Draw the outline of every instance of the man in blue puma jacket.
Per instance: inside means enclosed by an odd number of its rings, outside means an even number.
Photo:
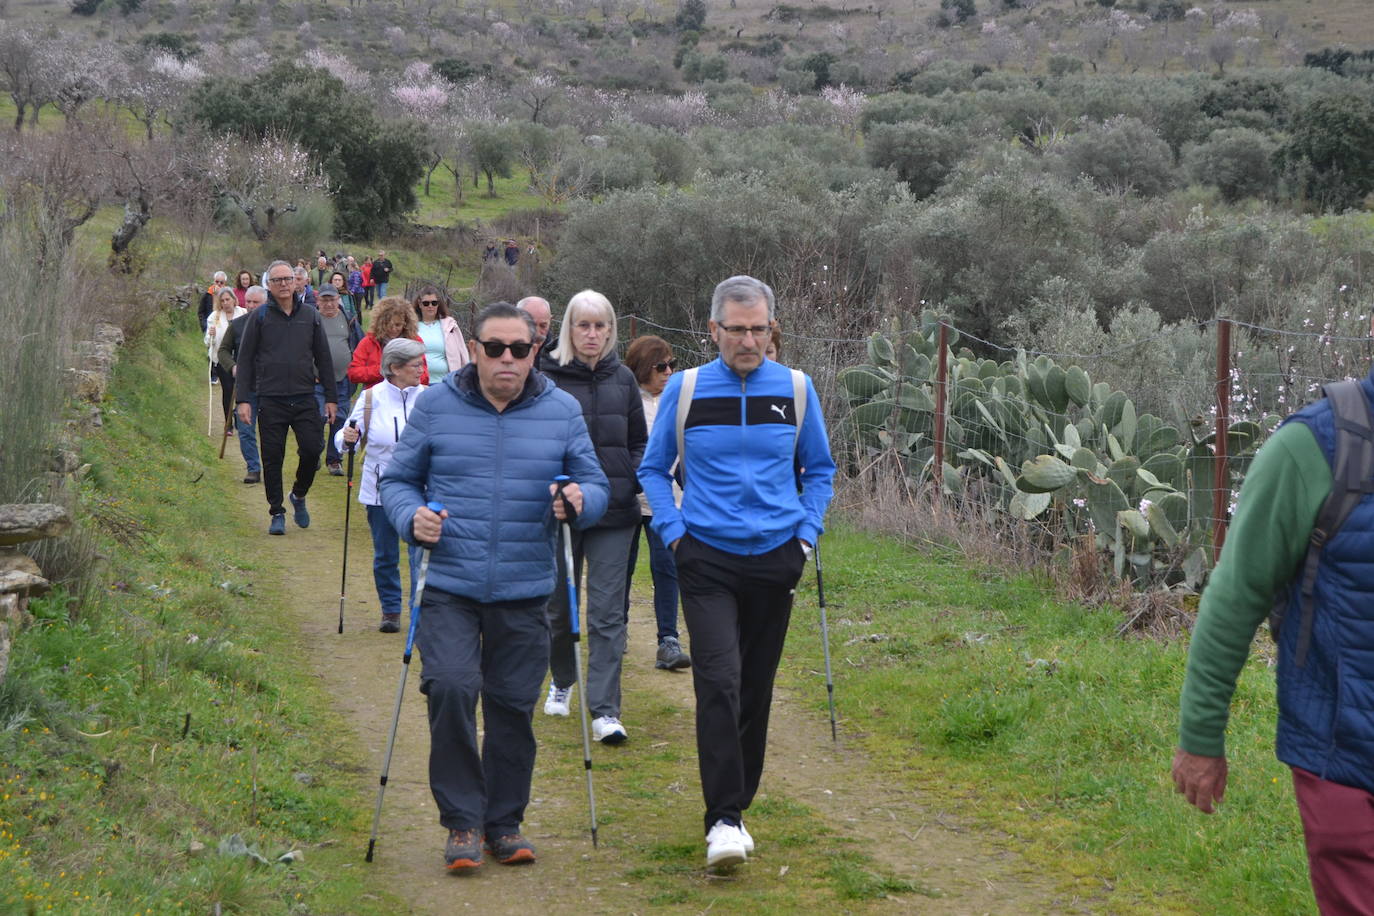
[[[769,286],[749,276],[736,276],[719,283],[713,295],[709,330],[721,356],[698,370],[683,424],[681,457],[678,442],[679,403],[685,374],[674,375],[665,389],[637,476],[653,510],[653,529],[674,551],[693,660],[699,768],[706,805],[707,866],[742,863],[755,845],[741,819],[756,793],[762,773],[773,684],[790,617],[794,589],[823,525],[835,470],[818,398],[809,379],[763,356],[775,325],[775,297]],[[681,509],[674,503],[671,470],[680,456],[685,481]],[[805,403],[799,428],[797,394],[800,390]]]

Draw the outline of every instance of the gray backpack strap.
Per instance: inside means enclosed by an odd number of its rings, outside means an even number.
[[[1374,431],[1371,427],[1370,407],[1359,382],[1347,380],[1326,385],[1324,391],[1332,406],[1336,437],[1332,489],[1320,510],[1311,534],[1301,573],[1299,634],[1294,658],[1299,667],[1304,667],[1310,645],[1315,605],[1315,585],[1324,546],[1340,529],[1352,511],[1368,493],[1374,492]]]
[[[699,368],[695,367],[685,370],[682,374],[682,382],[679,391],[676,413],[676,439],[679,467],[685,469],[684,451],[686,422],[689,414]]]
[[[806,375],[798,369],[790,369],[794,403],[794,414],[796,418],[796,433],[794,439],[794,454],[798,443],[807,408],[806,383]]]

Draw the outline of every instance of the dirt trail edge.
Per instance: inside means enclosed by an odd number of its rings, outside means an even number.
[[[616,821],[614,803],[628,772],[599,748],[594,751],[599,806],[605,811],[598,850],[588,840],[586,799],[577,720],[534,715],[540,751],[525,831],[538,848],[539,861],[530,867],[504,868],[489,864],[472,877],[456,878],[441,867],[443,835],[427,785],[428,736],[418,654],[411,665],[374,864],[363,863],[367,836],[357,837],[357,868],[377,869],[388,886],[408,898],[413,914],[435,914],[466,910],[491,914],[619,913],[702,910],[655,896],[662,888],[626,875],[646,861],[645,848],[681,839],[681,823],[698,824],[701,810],[692,725],[691,676],[657,671],[651,666],[654,637],[651,602],[636,593],[624,671],[625,717],[632,739],[652,748],[672,747],[682,756],[663,808],[679,827],[665,837],[659,820]],[[857,749],[831,742],[828,721],[800,708],[781,690],[772,709],[768,761],[760,796],[804,804],[889,872],[939,895],[904,894],[879,901],[855,901],[852,910],[953,914],[1087,912],[1093,906],[1060,893],[1016,856],[1009,838],[968,827],[938,800],[885,780]],[[360,747],[367,768],[359,783],[375,794],[400,672],[404,636],[381,635],[371,572],[372,549],[362,511],[354,505],[350,534],[345,633],[337,634],[338,589],[345,481],[320,473],[309,499],[313,525],[304,531],[289,521],[286,538],[266,536],[267,513],[261,486],[238,486],[245,538],[260,539],[260,572],[280,587],[286,613],[297,619],[314,671],[354,731],[336,736],[341,745]],[[693,847],[686,865],[697,871],[703,847]]]

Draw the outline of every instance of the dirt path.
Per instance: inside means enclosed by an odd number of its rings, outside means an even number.
[[[704,874],[699,833],[700,799],[694,750],[691,677],[654,670],[652,608],[644,594],[635,594],[624,679],[626,720],[632,740],[618,749],[594,749],[594,770],[602,822],[600,849],[591,849],[577,719],[551,719],[535,712],[540,752],[525,829],[541,856],[533,868],[485,868],[469,878],[452,877],[441,868],[442,831],[425,779],[428,742],[423,700],[418,691],[419,659],[412,666],[387,793],[376,863],[363,864],[366,836],[358,836],[358,867],[384,870],[388,886],[403,890],[416,914],[472,912],[528,914],[741,911],[740,887],[789,874],[786,848],[767,849],[768,821],[750,819],[761,850],[723,895],[702,906],[696,902],[723,885]],[[1088,912],[1093,906],[1060,895],[1044,877],[1031,874],[1004,837],[970,829],[942,802],[886,780],[854,748],[831,743],[828,722],[797,706],[781,691],[773,707],[768,764],[760,800],[812,809],[853,849],[872,855],[879,869],[939,896],[903,894],[827,911],[959,914]],[[364,518],[355,504],[350,533],[350,568],[345,633],[337,635],[338,569],[345,481],[321,474],[310,496],[313,527],[302,531],[289,522],[286,538],[268,538],[262,486],[239,486],[245,537],[262,539],[262,574],[280,586],[286,611],[296,617],[317,676],[354,729],[338,741],[358,744],[369,764],[358,783],[372,797],[394,703],[403,637],[380,635],[370,570],[371,546]],[[669,776],[642,785],[640,776],[655,767]]]

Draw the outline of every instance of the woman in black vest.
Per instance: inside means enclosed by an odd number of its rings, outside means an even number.
[[[552,382],[578,400],[592,441],[611,488],[609,507],[599,524],[588,530],[573,533],[574,564],[577,581],[585,564],[587,571],[584,630],[589,654],[586,701],[591,712],[594,737],[604,744],[619,744],[628,737],[621,720],[620,673],[627,638],[624,605],[630,545],[641,521],[636,471],[648,437],[637,379],[616,355],[616,317],[610,302],[601,294],[588,289],[572,297],[565,312],[557,348],[541,357],[539,366]],[[576,678],[567,599],[563,589],[556,589],[549,605],[552,681],[544,713],[568,716],[570,691]],[[565,576],[560,552],[559,582]]]

